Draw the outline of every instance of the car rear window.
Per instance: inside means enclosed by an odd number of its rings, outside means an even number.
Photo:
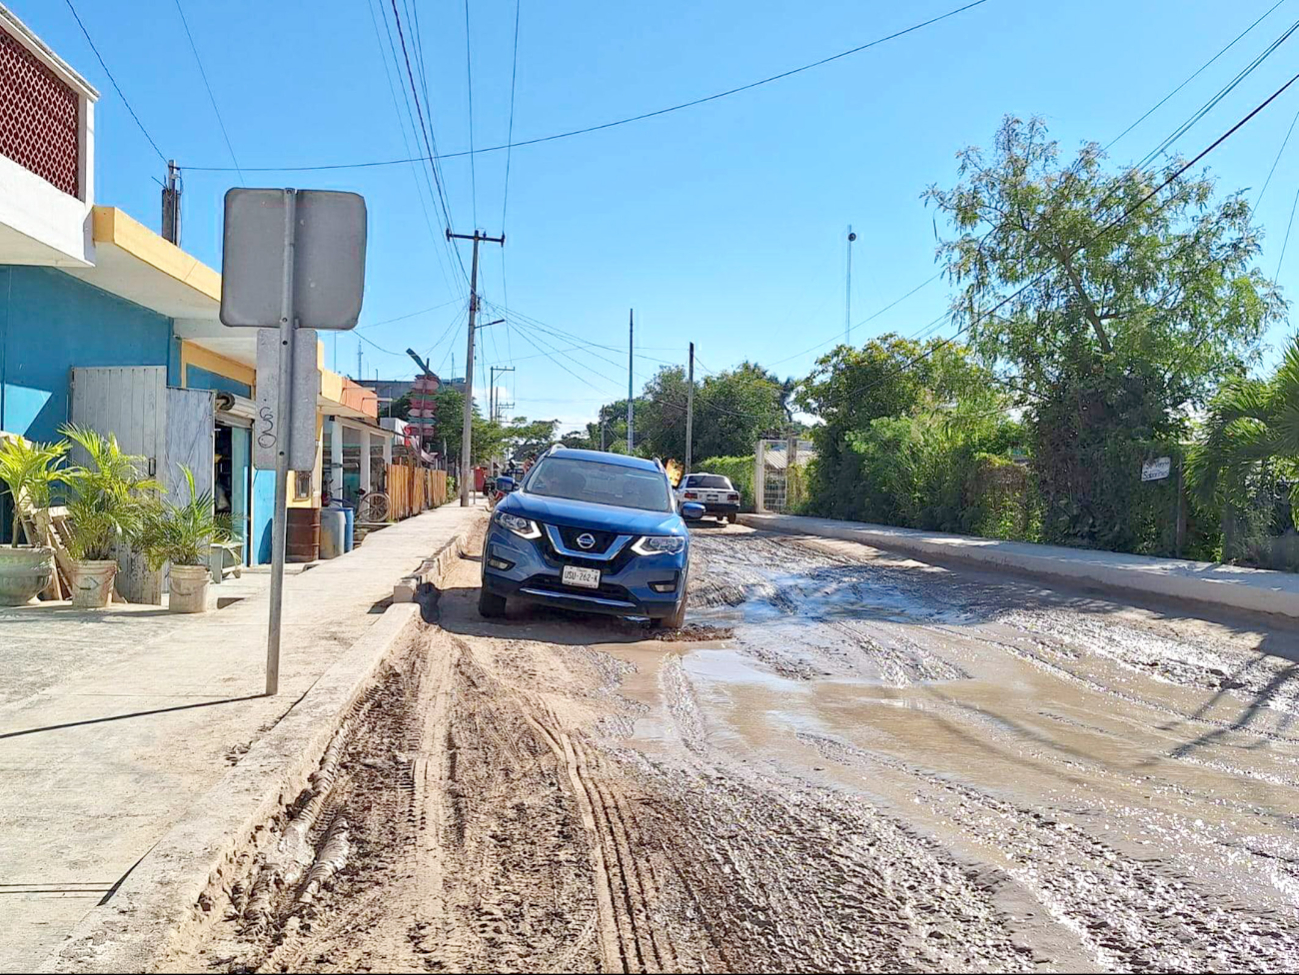
[[[665,477],[657,471],[631,468],[620,465],[566,458],[546,458],[534,467],[525,483],[525,490],[530,493],[552,497],[655,511],[671,511],[672,507]]]
[[[728,478],[718,475],[692,475],[687,477],[686,482],[684,486],[697,488],[720,489],[729,491],[733,490],[732,485]]]

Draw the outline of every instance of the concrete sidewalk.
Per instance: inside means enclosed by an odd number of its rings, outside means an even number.
[[[0,651],[10,662],[5,669],[22,674],[23,696],[0,702],[0,971],[30,971],[133,868],[190,806],[228,772],[251,743],[273,728],[329,667],[379,619],[396,582],[482,517],[482,509],[447,505],[373,534],[353,553],[286,578],[279,696],[263,697],[267,604],[265,592],[201,617],[165,617],[154,608],[117,611],[98,621],[16,613],[0,616]],[[41,633],[52,626],[78,643],[75,651],[44,655]]]
[[[1065,547],[1012,542],[820,518],[770,514],[742,514],[739,521],[755,528],[855,541],[933,561],[957,561],[988,568],[1002,567],[1044,578],[1100,587],[1122,593],[1140,593],[1172,597],[1218,606],[1299,617],[1299,575],[1273,571],[1185,560],[1157,558]]]

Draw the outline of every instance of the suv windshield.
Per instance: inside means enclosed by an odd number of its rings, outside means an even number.
[[[525,490],[530,493],[579,501],[657,511],[672,511],[666,480],[660,472],[598,462],[563,458],[546,458],[536,465],[525,483]]]
[[[732,485],[726,477],[718,475],[692,475],[687,477],[684,487],[732,490]]]

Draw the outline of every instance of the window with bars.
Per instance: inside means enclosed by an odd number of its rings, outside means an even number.
[[[80,100],[76,91],[64,82],[14,37],[0,29],[0,153],[42,178],[69,195],[80,196],[79,137]]]

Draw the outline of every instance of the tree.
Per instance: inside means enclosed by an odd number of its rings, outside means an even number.
[[[1188,469],[1190,484],[1202,503],[1244,506],[1252,501],[1260,480],[1279,480],[1288,484],[1291,513],[1299,509],[1299,339],[1294,339],[1274,375],[1267,379],[1236,377],[1226,383],[1212,401],[1202,427],[1202,435],[1190,453]]]
[[[960,152],[959,182],[951,191],[932,187],[923,196],[951,221],[957,235],[942,242],[937,253],[949,278],[960,287],[952,303],[952,318],[984,360],[1014,374],[1031,395],[1041,392],[1079,362],[1111,357],[1121,363],[1138,360],[1182,377],[1184,398],[1199,401],[1220,380],[1254,357],[1259,335],[1285,308],[1274,285],[1249,264],[1259,251],[1258,231],[1250,224],[1250,209],[1240,193],[1214,203],[1214,185],[1206,176],[1181,178],[1148,200],[1144,198],[1182,164],[1174,159],[1163,172],[1127,169],[1113,175],[1102,170],[1103,152],[1096,144],[1084,144],[1071,167],[1060,166],[1058,144],[1048,139],[1044,123],[1007,117],[996,135],[991,159],[976,147]]]
[[[735,368],[708,377],[696,388],[693,449],[695,457],[726,456],[741,456],[753,453],[757,440],[765,436],[783,436],[790,431],[792,422],[785,409],[786,384],[760,365],[746,361]]]
[[[813,371],[800,385],[795,398],[800,408],[824,421],[810,431],[819,451],[809,477],[809,498],[812,509],[827,515],[918,527],[963,530],[960,512],[965,475],[977,452],[1005,452],[1019,431],[1007,428],[1006,396],[968,350],[936,339],[921,343],[890,333],[869,341],[859,349],[842,345],[819,359]]]
[[[554,442],[558,420],[540,420],[530,421],[523,417],[517,417],[502,429],[503,439],[510,447],[512,454],[519,458],[532,458]]]
[[[395,417],[404,420],[408,419],[411,406],[411,400],[409,392],[390,402],[383,410],[382,415],[388,417]]]
[[[638,439],[643,438],[645,453],[664,458],[683,458],[685,450],[685,425],[688,395],[688,386],[685,371],[681,366],[662,366],[644,386],[635,423]]]
[[[952,318],[978,356],[1016,389],[1033,435],[1032,463],[1043,505],[1045,538],[1067,543],[1133,549],[1143,546],[1133,515],[1140,456],[1158,443],[1169,444],[1184,435],[1186,407],[1203,402],[1217,383],[1256,359],[1259,336],[1285,309],[1276,287],[1251,265],[1260,247],[1248,205],[1239,193],[1215,202],[1213,183],[1204,175],[1182,178],[1151,196],[1181,164],[1173,160],[1164,171],[1132,169],[1107,173],[1099,146],[1085,144],[1067,169],[1041,121],[1007,117],[997,133],[990,157],[974,147],[960,152],[959,183],[949,191],[931,187],[924,197],[949,219],[956,234],[940,244],[938,255],[950,280],[960,286],[952,302]]]

